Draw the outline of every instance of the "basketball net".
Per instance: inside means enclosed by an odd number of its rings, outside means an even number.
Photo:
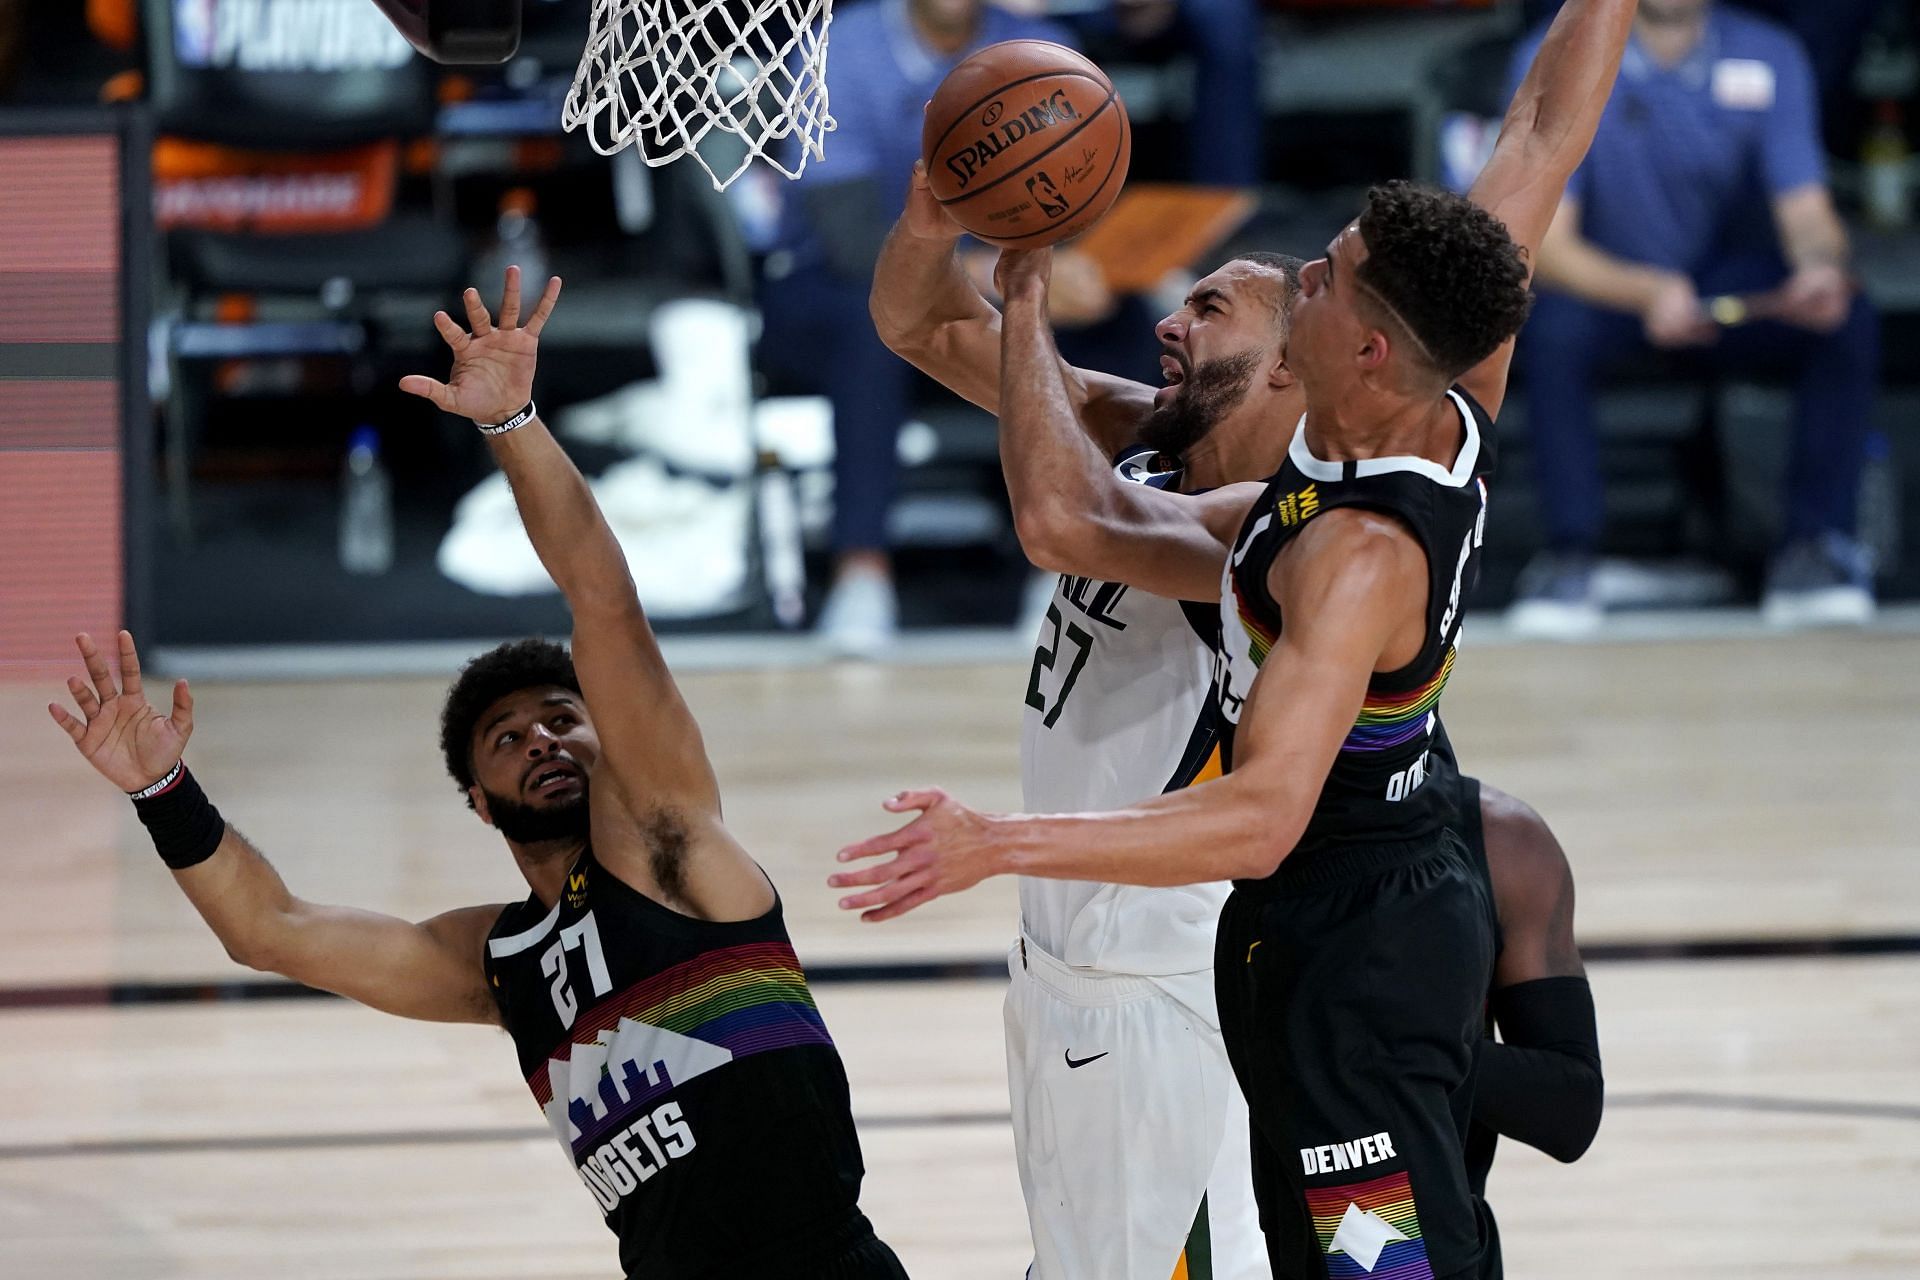
[[[759,157],[790,178],[798,178],[809,158],[823,158],[822,138],[832,128],[825,75],[831,0],[595,0],[588,39],[561,117],[566,130],[584,129],[594,149],[609,156],[632,144],[651,167],[691,154],[722,191]]]

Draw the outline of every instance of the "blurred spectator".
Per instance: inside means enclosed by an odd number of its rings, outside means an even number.
[[[911,169],[920,156],[922,108],[952,66],[983,46],[1022,37],[1073,43],[1061,28],[972,0],[867,0],[835,13],[828,73],[831,108],[838,125],[827,141],[827,160],[814,162],[786,193],[774,246],[766,258],[760,300],[767,324],[761,345],[764,363],[781,376],[816,388],[832,400],[836,442],[833,542],[836,575],[818,626],[829,642],[844,653],[873,653],[893,636],[897,614],[886,534],[888,514],[898,487],[897,432],[908,415],[914,371],[880,343],[866,309],[872,272],[886,233],[901,209]],[[1144,309],[1114,300],[1092,260],[1062,250],[1054,274],[1055,322],[1081,332],[1062,334],[1063,348],[1100,367],[1150,364],[1157,350]],[[989,282],[992,257],[981,251],[975,279]]]
[[[1703,0],[1643,0],[1621,73],[1589,157],[1574,179],[1539,256],[1540,295],[1525,340],[1529,415],[1541,511],[1550,546],[1523,574],[1513,621],[1539,634],[1588,630],[1600,621],[1594,555],[1603,525],[1593,397],[1595,378],[1624,359],[1651,350],[1691,354],[1710,368],[1788,373],[1797,380],[1797,413],[1785,480],[1781,548],[1769,570],[1764,612],[1775,623],[1863,622],[1873,611],[1870,564],[1854,534],[1857,491],[1879,364],[1878,319],[1848,276],[1848,239],[1828,193],[1808,60],[1790,33],[1765,20]],[[1515,53],[1513,78],[1528,66],[1541,38],[1538,32]]]
[[[1069,14],[1058,4],[1054,10],[1078,32],[1098,62],[1114,55],[1128,59],[1159,59],[1182,52],[1194,60],[1191,111],[1187,141],[1188,180],[1202,185],[1251,186],[1260,181],[1262,111],[1260,96],[1261,16],[1256,0],[1095,0],[1091,7]]]
[[[1854,89],[1853,77],[1866,39],[1881,11],[1890,7],[1887,0],[1733,0],[1738,4],[1782,23],[1797,35],[1809,55],[1821,109],[1831,143],[1849,152],[1848,142],[1857,138],[1864,108]],[[1564,0],[1528,0],[1524,7],[1528,25],[1546,22],[1558,10]]]

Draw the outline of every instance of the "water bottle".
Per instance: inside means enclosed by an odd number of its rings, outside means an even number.
[[[1889,437],[1884,431],[1874,430],[1867,438],[1858,499],[1858,530],[1860,541],[1871,553],[1876,574],[1884,578],[1899,572],[1902,526],[1900,504],[1899,473],[1893,459]]]
[[[508,265],[520,267],[523,293],[523,315],[531,309],[551,274],[544,240],[534,216],[536,201],[532,190],[515,187],[501,198],[495,238],[475,263],[476,282],[483,295],[491,299],[500,286]]]
[[[1900,230],[1912,221],[1912,195],[1909,185],[1911,150],[1904,130],[1899,102],[1885,99],[1877,105],[1875,124],[1864,139],[1861,154],[1862,193],[1864,209],[1870,222],[1881,229]]]
[[[386,573],[392,566],[394,537],[390,477],[380,458],[379,435],[373,427],[362,425],[351,436],[342,475],[342,499],[339,534],[339,555],[342,568],[352,575],[378,575]]]
[[[756,499],[764,579],[778,624],[789,629],[797,628],[804,620],[805,569],[799,508],[792,478],[771,452],[762,452],[756,481]]]

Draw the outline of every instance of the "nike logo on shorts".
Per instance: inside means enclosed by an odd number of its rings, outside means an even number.
[[[1072,1056],[1070,1048],[1064,1052],[1066,1064],[1070,1069],[1076,1069],[1103,1058],[1109,1055],[1110,1051],[1077,1060]]]

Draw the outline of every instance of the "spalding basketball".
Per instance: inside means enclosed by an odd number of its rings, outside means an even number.
[[[1068,48],[1044,41],[1015,40],[986,47],[959,63],[941,83],[924,114],[922,149],[931,192],[966,231],[995,247],[1040,248],[1084,231],[1110,208],[1124,181],[1132,147],[1127,114],[1109,79],[1095,64]]]

